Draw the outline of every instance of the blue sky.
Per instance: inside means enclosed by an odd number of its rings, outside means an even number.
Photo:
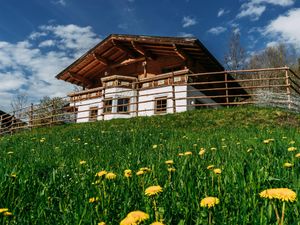
[[[239,32],[241,37],[241,43],[247,51],[248,56],[260,51],[266,47],[282,42],[293,47],[300,53],[300,0],[213,0],[209,1],[193,0],[99,0],[0,0],[0,109],[9,110],[12,98],[18,94],[27,95],[30,102],[36,102],[44,96],[64,96],[75,88],[73,86],[55,79],[55,75],[108,35],[112,33],[119,34],[135,34],[167,36],[196,36],[222,64],[231,32]]]

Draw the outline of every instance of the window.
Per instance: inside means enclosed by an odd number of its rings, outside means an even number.
[[[159,98],[156,98],[155,101],[155,112],[156,114],[165,113],[167,112],[167,97],[163,97]]]
[[[129,111],[129,102],[130,102],[129,98],[120,98],[119,100],[118,98],[117,108],[117,112],[128,113]]]
[[[112,111],[112,99],[105,99],[103,102],[103,113],[111,113]]]
[[[96,107],[91,107],[90,110],[89,121],[96,121],[97,120],[98,112],[98,108]]]

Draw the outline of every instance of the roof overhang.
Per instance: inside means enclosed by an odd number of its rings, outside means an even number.
[[[114,68],[139,62],[148,59],[150,60],[162,55],[179,57],[183,60],[191,59],[200,61],[204,66],[207,71],[221,71],[225,69],[197,38],[193,38],[146,36],[130,35],[124,35],[112,34],[99,43],[65,69],[58,74],[55,78],[78,85],[89,88],[94,87],[94,79],[99,79],[104,72],[110,68]]]

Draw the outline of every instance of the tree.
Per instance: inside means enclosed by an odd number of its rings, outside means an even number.
[[[28,97],[26,93],[20,93],[16,95],[15,95],[12,100],[11,103],[11,107],[14,113],[14,116],[19,119],[20,119],[25,116],[27,116],[23,113],[27,110],[24,108],[28,106]]]
[[[44,96],[40,101],[40,102],[35,108],[33,112],[33,124],[38,125],[45,125],[49,124],[50,125],[53,123],[57,123],[64,122],[66,118],[65,119],[64,110],[64,106],[68,103],[65,99],[58,97],[51,98],[47,96]]]
[[[228,51],[229,52],[225,53],[224,58],[225,63],[228,70],[240,70],[245,68],[245,50],[242,46],[240,40],[240,33],[235,31],[232,31],[231,36],[229,40],[228,47]]]
[[[287,66],[293,66],[295,63],[295,52],[291,47],[287,48],[287,46],[282,43],[277,45],[268,47],[262,51],[252,56],[249,61],[248,66],[249,69],[260,68],[273,68]]]

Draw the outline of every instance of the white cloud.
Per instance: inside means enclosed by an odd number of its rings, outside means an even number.
[[[45,26],[41,26],[41,29],[45,31],[51,32],[55,37],[59,39],[58,46],[61,50],[72,50],[77,52],[76,56],[78,56],[82,54],[86,51],[86,46],[91,46],[95,44],[95,39],[101,40],[92,32],[92,28],[90,26],[84,27],[80,27],[76,25],[71,24],[66,26],[62,25],[55,26],[51,25]]]
[[[53,1],[54,4],[58,4],[64,6],[66,6],[66,0],[56,0],[58,1]]]
[[[253,0],[250,2],[252,2],[256,4],[261,4],[265,3],[281,6],[290,6],[294,4],[295,0]]]
[[[196,24],[197,24],[197,20],[196,19],[189,16],[184,16],[182,20],[182,27],[184,28],[192,26]]]
[[[287,43],[293,45],[296,49],[300,50],[300,25],[299,21],[300,15],[300,8],[296,8],[289,11],[284,15],[282,15],[272,21],[267,25],[265,29],[264,34],[267,35],[272,38],[276,41]]]
[[[91,27],[81,27],[74,25],[54,25],[50,26],[41,26],[38,31],[33,33],[25,40],[16,43],[0,42],[0,77],[1,81],[0,92],[0,106],[7,110],[11,99],[5,99],[1,96],[8,96],[12,97],[20,92],[27,93],[29,97],[32,101],[36,101],[40,99],[44,96],[64,96],[73,89],[73,85],[67,83],[56,79],[55,76],[77,58],[100,41],[100,38],[93,32]],[[47,48],[40,48],[42,47],[49,47]]]
[[[181,37],[194,37],[196,36],[190,33],[183,32],[179,32],[178,36]]]
[[[38,46],[39,47],[50,47],[55,45],[55,41],[53,40],[44,40],[46,41],[42,41]]]
[[[274,47],[279,45],[279,43],[275,41],[270,41],[272,42],[268,42],[266,45],[266,47]]]
[[[263,13],[264,13],[267,8],[266,5],[268,4],[275,5],[279,6],[284,7],[290,6],[294,4],[295,0],[248,0],[247,2],[242,4],[241,9],[238,15],[237,14],[237,18],[250,17],[250,19],[254,21],[259,19]]]
[[[222,8],[220,8],[217,14],[217,17],[220,17],[226,14],[230,13],[230,10],[226,10]]]
[[[252,21],[258,20],[263,13],[266,9],[266,6],[262,5],[259,5],[250,3],[246,3],[242,5],[241,9],[242,9],[240,13],[237,16],[237,18],[250,17]]]
[[[218,35],[226,31],[227,29],[227,28],[219,26],[218,27],[214,27],[208,30],[207,32],[213,34],[214,35]]]

